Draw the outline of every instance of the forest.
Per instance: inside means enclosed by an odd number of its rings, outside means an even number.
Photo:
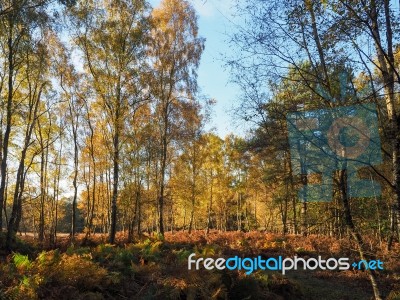
[[[232,134],[221,137],[209,125],[214,116],[213,108],[218,99],[202,93],[198,83],[198,71],[208,38],[199,34],[198,15],[191,0],[162,0],[156,5],[140,0],[0,0],[0,299],[389,299],[400,299],[400,4],[389,0],[232,0],[231,30],[226,34],[231,53],[221,53],[221,67],[229,71],[231,83],[241,90],[232,112],[236,125],[248,128],[246,135]],[[378,260],[383,262],[383,269],[350,267],[346,270],[294,270],[286,274],[261,270],[248,274],[243,270],[188,270],[188,257],[193,253],[202,258],[240,256],[324,258],[348,257],[350,262]]]

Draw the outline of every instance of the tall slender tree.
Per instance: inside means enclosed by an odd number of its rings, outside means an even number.
[[[114,244],[117,227],[117,202],[118,198],[121,156],[120,158],[121,143],[124,133],[126,120],[129,116],[133,116],[133,112],[145,99],[141,93],[139,70],[143,66],[139,63],[143,53],[148,25],[146,20],[148,7],[145,1],[136,1],[122,0],[120,1],[100,1],[95,4],[88,1],[80,1],[74,11],[74,28],[79,30],[76,34],[76,43],[84,54],[86,72],[90,74],[93,88],[97,96],[97,100],[106,113],[108,129],[112,137],[111,149],[112,153],[112,192],[110,218],[109,242]]]
[[[173,136],[174,120],[179,119],[179,101],[189,101],[197,91],[197,70],[204,47],[204,40],[198,36],[197,16],[192,6],[186,0],[163,0],[159,7],[153,10],[152,19],[153,26],[149,48],[149,55],[151,63],[151,68],[148,79],[150,92],[155,102],[155,109],[160,142],[159,159],[160,164],[159,173],[158,216],[158,231],[164,235],[164,206],[168,165],[170,164],[169,149]]]

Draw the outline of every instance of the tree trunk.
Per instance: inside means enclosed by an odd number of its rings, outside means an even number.
[[[168,119],[169,105],[167,102],[164,109],[163,123],[162,146],[161,151],[162,149],[161,158],[161,165],[160,192],[158,204],[158,229],[160,234],[164,236],[164,222],[163,218],[164,204],[165,182],[166,165],[167,159],[167,150],[168,145],[167,138],[169,123]]]
[[[41,93],[44,85],[43,83],[39,90],[38,94],[36,98],[31,98],[29,105],[30,105],[29,114],[27,120],[28,122],[25,134],[24,145],[22,151],[17,173],[15,188],[14,193],[12,210],[9,222],[7,235],[6,242],[6,246],[10,248],[17,232],[21,218],[22,208],[22,195],[24,190],[24,186],[26,175],[25,164],[26,154],[31,141],[32,132],[36,123],[37,119],[37,114],[40,101]],[[33,162],[33,158],[31,162]]]
[[[113,189],[112,193],[111,212],[111,222],[110,227],[109,240],[110,244],[114,244],[115,242],[116,229],[117,209],[118,186],[119,166],[119,129],[116,129],[113,145],[114,145],[113,171]]]
[[[117,201],[118,195],[119,173],[119,167],[120,153],[119,149],[120,145],[121,116],[121,79],[119,76],[117,86],[117,93],[115,113],[114,126],[113,149],[113,186],[112,190],[111,213],[109,241],[110,244],[114,244],[117,226]]]
[[[394,90],[395,74],[399,82],[399,76],[395,69],[393,47],[393,38],[391,20],[389,8],[390,4],[388,0],[384,0],[385,27],[387,42],[387,53],[385,53],[380,34],[378,15],[377,3],[373,0],[370,2],[371,8],[371,12],[369,16],[371,19],[371,25],[370,30],[375,43],[375,47],[379,64],[379,68],[382,77],[385,94],[386,105],[389,122],[389,137],[392,142],[392,183],[394,187],[394,200],[395,206],[392,206],[392,214],[398,218],[400,218],[400,142],[399,124],[400,118],[397,114],[395,104]],[[388,250],[392,249],[391,248],[395,232],[395,227],[392,226],[390,235],[388,241]],[[400,226],[400,222],[397,222],[399,227]]]
[[[340,170],[339,173],[339,186],[342,203],[344,211],[346,226],[357,245],[360,257],[361,260],[365,260],[365,253],[363,240],[360,234],[356,229],[353,222],[349,200],[347,190],[347,170]],[[375,271],[367,268],[368,275],[373,289],[375,300],[382,300],[381,295],[377,283]]]
[[[69,107],[71,119],[71,123],[73,136],[74,146],[74,167],[73,188],[74,192],[72,206],[71,234],[70,232],[71,238],[71,243],[75,243],[74,242],[76,231],[76,218],[77,200],[78,188],[77,184],[79,156],[78,142],[77,138],[78,116],[77,118],[76,111],[71,106],[75,104],[69,103]]]
[[[208,209],[207,226],[206,233],[208,234],[210,230],[211,224],[211,214],[212,210],[213,194],[213,173],[211,168],[210,173],[211,180],[210,183],[210,195]]]
[[[48,194],[47,173],[48,160],[49,150],[49,137],[51,133],[47,132],[47,139],[45,144],[43,133],[43,129],[38,119],[37,125],[38,123],[39,144],[40,142],[41,152],[40,175],[40,205],[39,228],[39,242],[42,243],[44,242],[45,234],[45,207],[46,199]],[[51,122],[49,127],[51,128]],[[49,118],[50,121],[50,115]]]
[[[2,159],[0,169],[0,174],[1,178],[0,185],[0,230],[1,232],[3,227],[2,216],[3,206],[5,197],[6,181],[7,168],[8,152],[8,148],[11,130],[12,122],[12,105],[14,90],[14,49],[13,32],[14,24],[12,14],[8,15],[9,35],[7,42],[8,58],[8,89],[6,111],[6,127],[2,144],[3,147],[2,152]]]
[[[191,208],[190,217],[188,233],[191,234],[193,226],[194,215],[195,207],[195,184],[193,181],[191,188]]]

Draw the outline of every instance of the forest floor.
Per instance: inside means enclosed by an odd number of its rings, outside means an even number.
[[[222,232],[212,231],[207,235],[202,231],[196,231],[190,235],[184,232],[166,233],[162,239],[157,236],[143,236],[128,244],[123,234],[119,233],[116,245],[106,244],[106,236],[97,235],[85,240],[83,235],[78,237],[74,245],[70,245],[67,235],[59,237],[56,249],[37,244],[31,235],[22,236],[13,253],[0,252],[0,299],[184,299],[297,299],[334,299],[372,299],[373,295],[367,272],[352,269],[343,271],[303,270],[291,270],[282,275],[280,271],[268,271],[258,270],[247,276],[244,271],[216,270],[188,270],[188,258],[191,253],[195,253],[197,257],[231,257],[237,255],[241,257],[290,257],[313,258],[348,257],[350,262],[359,259],[355,245],[349,240],[314,235],[306,237],[291,235],[284,236],[258,232]],[[400,245],[396,244],[391,252],[384,251],[386,245],[381,245],[372,240],[368,240],[369,251],[384,263],[384,270],[377,272],[379,286],[385,299],[400,299]]]

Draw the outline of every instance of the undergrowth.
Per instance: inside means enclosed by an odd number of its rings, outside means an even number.
[[[315,257],[319,255],[336,257],[345,256],[357,258],[357,253],[351,241],[345,239],[341,240],[325,237],[310,236],[306,238],[297,236],[282,236],[257,232],[246,233],[236,232],[221,233],[213,232],[205,236],[204,232],[185,233],[180,232],[173,234],[167,234],[162,239],[156,236],[144,236],[131,243],[127,243],[121,234],[117,246],[103,243],[104,238],[92,237],[90,243],[81,239],[73,245],[67,246],[67,241],[57,249],[43,251],[33,248],[28,251],[17,251],[7,255],[0,264],[0,299],[177,299],[312,299],[307,290],[297,281],[276,272],[257,271],[247,276],[243,271],[213,270],[187,270],[187,258],[192,252],[201,257],[227,257],[231,255],[272,257],[277,255],[288,256]],[[387,299],[399,299],[399,268],[398,258],[392,253],[387,253],[376,244],[371,244],[371,248],[389,267],[381,275],[381,279]],[[365,272],[342,271],[344,272],[315,272],[314,276],[316,280],[335,281],[354,279],[361,290],[368,286],[368,279]]]

